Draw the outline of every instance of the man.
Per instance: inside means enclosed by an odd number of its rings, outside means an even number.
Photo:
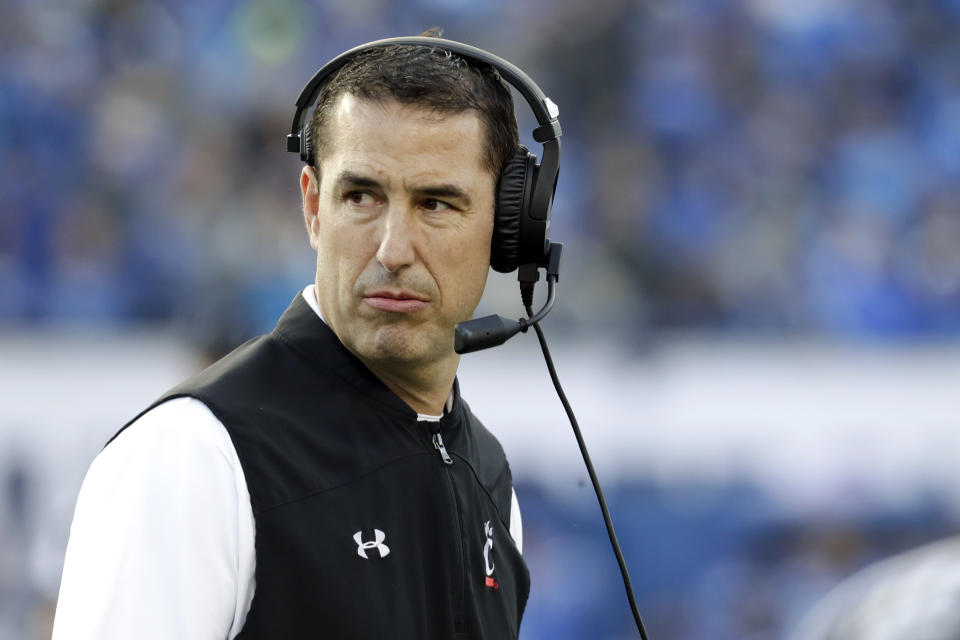
[[[272,333],[250,342],[163,397],[118,434],[93,463],[81,490],[71,531],[53,638],[517,638],[530,579],[522,559],[520,519],[503,450],[462,401],[455,379],[459,356],[453,350],[454,325],[471,317],[484,289],[489,264],[495,193],[499,174],[518,147],[511,95],[495,71],[442,51],[420,46],[392,46],[359,53],[327,83],[310,125],[316,153],[300,175],[304,219],[317,259],[315,282],[296,297]]]

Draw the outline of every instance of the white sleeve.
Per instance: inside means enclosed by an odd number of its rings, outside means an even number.
[[[512,488],[511,507],[509,525],[510,534],[518,550],[522,555],[523,547],[523,541],[522,522],[517,497],[515,492]]]
[[[189,638],[199,640],[234,639],[242,626],[254,592],[254,523],[245,481],[234,447],[222,424],[200,400],[179,397],[158,406],[131,425],[97,456],[83,481],[71,528],[54,623],[53,640],[96,639],[100,640]]]

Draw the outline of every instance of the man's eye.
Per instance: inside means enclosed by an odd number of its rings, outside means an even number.
[[[441,200],[435,199],[428,199],[423,202],[421,206],[425,209],[431,211],[441,211],[453,208],[451,205]]]
[[[349,192],[346,196],[346,200],[355,205],[362,206],[372,206],[376,201],[373,195],[368,192],[356,191],[354,192]]]

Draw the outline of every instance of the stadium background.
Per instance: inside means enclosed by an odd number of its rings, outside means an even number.
[[[310,279],[313,263],[299,212],[296,158],[282,152],[295,98],[314,70],[333,55],[363,41],[443,26],[446,36],[491,50],[524,68],[561,108],[564,150],[552,235],[567,245],[558,306],[545,324],[562,377],[594,454],[649,628],[658,639],[786,638],[834,584],[875,560],[953,534],[960,519],[960,435],[954,408],[960,359],[960,2],[709,0],[680,2],[449,0],[221,1],[11,0],[0,5],[0,638],[42,638],[51,616],[73,502],[89,461],[118,426],[167,386],[249,336],[269,329],[294,293]],[[461,380],[475,410],[501,438],[512,461],[524,516],[525,548],[534,584],[522,638],[633,638],[626,599],[569,429],[529,335],[497,350],[464,358]],[[493,275],[482,311],[520,313],[512,279]],[[531,131],[529,114],[519,105],[522,131]]]

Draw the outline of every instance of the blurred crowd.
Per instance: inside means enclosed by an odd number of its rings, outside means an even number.
[[[0,5],[0,327],[157,324],[180,327],[212,357],[270,327],[295,293],[312,279],[313,263],[300,212],[299,161],[283,147],[300,89],[325,60],[361,42],[442,26],[447,37],[489,49],[525,69],[561,108],[564,152],[552,225],[554,239],[566,243],[565,269],[551,331],[579,335],[601,326],[609,338],[636,344],[667,329],[697,329],[728,335],[812,335],[844,340],[960,338],[960,0],[660,0],[208,0],[7,0]],[[663,638],[769,638],[784,633],[828,586],[871,559],[952,533],[956,507],[924,504],[902,522],[860,513],[849,523],[784,521],[750,489],[711,486],[685,496],[615,477],[610,499],[645,611]],[[626,606],[596,512],[558,501],[532,480],[522,487],[535,592],[524,628],[527,638],[630,637]],[[48,626],[56,584],[41,589],[24,578],[30,541],[31,473],[14,451],[0,452],[0,637],[28,637],[24,630]],[[531,114],[518,102],[522,133],[534,150]]]
[[[552,235],[569,246],[562,314],[572,326],[598,318],[625,335],[676,327],[745,332],[798,332],[857,338],[960,333],[960,66],[960,1],[876,2],[866,0],[633,2],[628,0],[537,2],[442,0],[143,2],[125,0],[11,1],[0,9],[0,319],[6,323],[178,321],[197,330],[199,340],[226,345],[268,328],[295,290],[311,278],[312,262],[299,215],[298,161],[282,151],[297,94],[314,70],[333,55],[362,41],[443,26],[446,36],[486,47],[525,68],[560,106],[565,148]]]

